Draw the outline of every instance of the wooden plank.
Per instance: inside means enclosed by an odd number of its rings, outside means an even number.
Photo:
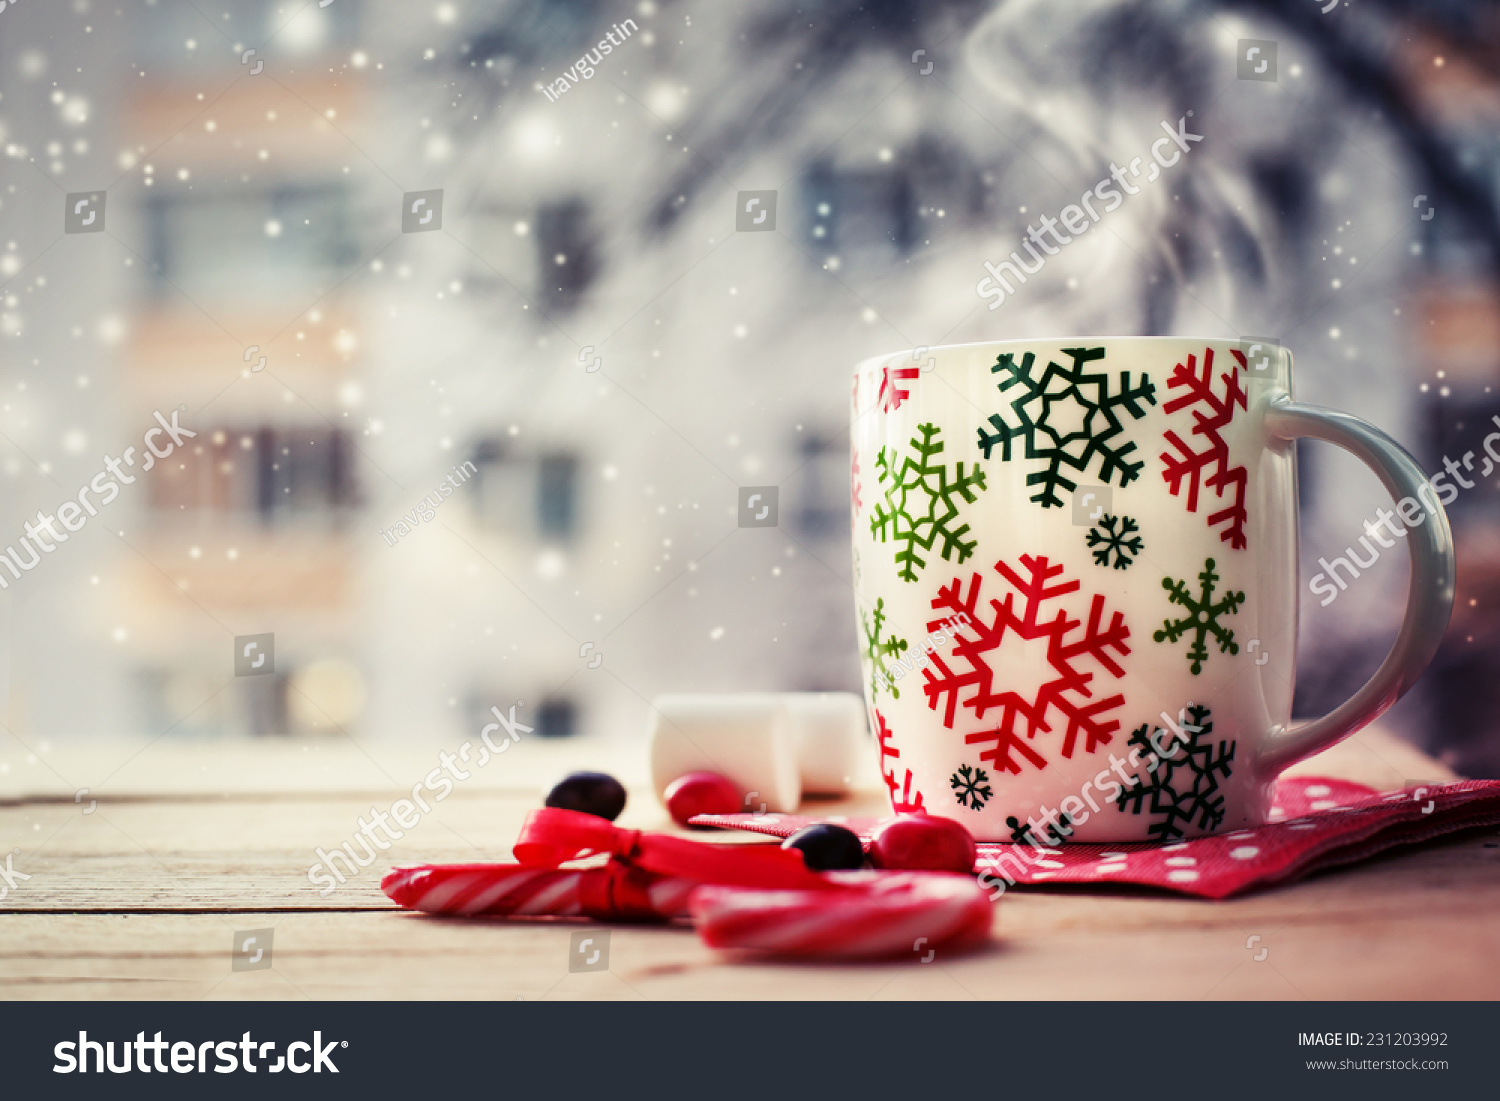
[[[460,787],[369,868],[324,899],[305,878],[316,847],[330,850],[354,835],[359,817],[401,795],[393,791],[107,798],[93,809],[49,793],[0,804],[0,839],[15,844],[14,868],[25,874],[0,905],[0,998],[422,998],[627,999],[686,998],[1500,998],[1500,942],[1491,916],[1500,905],[1500,834],[1474,832],[1247,897],[1212,903],[1128,888],[1011,890],[998,905],[995,937],[987,950],[961,957],[843,966],[734,961],[705,949],[689,929],[611,926],[609,972],[568,972],[570,922],[443,920],[393,910],[377,889],[379,873],[394,863],[506,858],[523,816],[539,802],[538,789]],[[1370,733],[1299,769],[1304,773],[1343,776],[1386,788],[1407,780],[1448,778],[1448,770],[1389,738]],[[274,928],[273,968],[234,973],[229,956],[235,931]],[[665,816],[648,792],[635,788],[622,825],[663,829]],[[879,812],[879,792],[820,808],[844,813]],[[189,778],[167,770],[162,782],[185,794]],[[176,754],[181,771],[199,767],[199,756]]]
[[[387,908],[377,884],[386,867],[407,863],[510,859],[510,848],[528,811],[540,803],[539,788],[462,789],[438,804],[373,864],[358,874],[341,864],[349,879],[326,897],[307,877],[320,849],[330,853],[346,842],[362,857],[366,850],[354,840],[360,818],[372,820],[372,807],[385,812],[404,790],[272,798],[260,794],[202,800],[179,797],[105,798],[94,809],[58,796],[24,799],[0,808],[0,838],[20,840],[14,867],[31,876],[0,902],[0,912],[250,911]],[[1448,771],[1399,742],[1373,735],[1343,745],[1302,769],[1364,780],[1380,787],[1398,786],[1404,779],[1440,778]],[[635,786],[621,825],[647,829],[674,829],[649,791]],[[810,803],[807,809],[850,814],[883,814],[883,794],[866,791],[844,800]],[[197,754],[181,754],[177,760],[184,771],[197,761]],[[719,840],[759,841],[752,835],[718,835]]]
[[[1391,857],[1261,895],[1215,903],[1135,893],[1011,892],[998,904],[996,932],[988,949],[964,956],[859,965],[744,964],[710,951],[687,929],[612,926],[608,973],[569,973],[571,922],[438,919],[398,912],[93,915],[9,915],[0,920],[0,998],[450,998],[547,1000],[903,998],[1048,999],[1101,998],[1500,998],[1500,946],[1492,916],[1500,902],[1500,840],[1474,836]],[[275,929],[271,970],[233,973],[229,955],[236,930]]]

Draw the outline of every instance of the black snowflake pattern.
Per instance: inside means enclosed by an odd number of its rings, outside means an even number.
[[[1016,816],[1007,816],[1006,825],[1011,829],[1011,842],[1019,844],[1030,843],[1036,846],[1061,846],[1075,833],[1072,816],[1064,811],[1059,813],[1057,822],[1042,829],[1040,835],[1037,834],[1033,823],[1028,820],[1022,824]]]
[[[986,459],[999,444],[1001,461],[1010,461],[1012,441],[1023,440],[1027,459],[1045,459],[1047,466],[1026,476],[1026,485],[1041,487],[1031,499],[1045,507],[1062,507],[1065,502],[1057,489],[1074,490],[1078,484],[1064,473],[1064,468],[1084,475],[1098,459],[1098,479],[1107,486],[1115,476],[1122,487],[1137,478],[1145,461],[1129,459],[1137,444],[1123,438],[1124,426],[1118,411],[1124,409],[1136,421],[1146,415],[1142,403],[1155,405],[1155,388],[1144,373],[1133,388],[1128,370],[1118,374],[1119,391],[1111,396],[1109,374],[1084,372],[1086,363],[1105,358],[1104,347],[1061,349],[1073,360],[1070,368],[1049,361],[1039,380],[1032,376],[1036,353],[1026,352],[1018,366],[1012,353],[1001,354],[991,372],[1005,375],[998,388],[1003,395],[1019,386],[1022,392],[1007,402],[1013,424],[997,413],[988,418],[994,433],[979,428],[979,445]]]
[[[1189,634],[1195,637],[1186,653],[1192,675],[1198,675],[1209,655],[1205,640],[1210,633],[1217,642],[1221,653],[1236,654],[1240,651],[1232,630],[1219,623],[1219,616],[1236,613],[1245,599],[1244,591],[1225,591],[1218,601],[1214,600],[1215,587],[1222,578],[1215,572],[1216,560],[1207,557],[1204,569],[1198,574],[1200,593],[1196,598],[1189,593],[1185,581],[1163,578],[1161,586],[1169,592],[1169,602],[1182,606],[1187,612],[1177,620],[1165,620],[1163,628],[1153,633],[1153,640],[1175,642]]]
[[[981,768],[962,765],[950,778],[950,784],[954,791],[956,800],[960,806],[966,806],[979,811],[992,796],[992,790],[988,783],[989,775]]]
[[[1184,828],[1194,825],[1211,833],[1219,828],[1225,817],[1225,797],[1220,791],[1220,779],[1230,778],[1237,742],[1220,740],[1216,749],[1211,739],[1213,728],[1208,707],[1189,704],[1181,714],[1181,734],[1173,733],[1170,742],[1162,736],[1169,733],[1157,727],[1156,740],[1164,747],[1169,743],[1172,751],[1163,756],[1152,742],[1150,722],[1142,725],[1129,738],[1126,746],[1139,746],[1148,763],[1143,775],[1134,776],[1134,782],[1122,790],[1116,799],[1118,809],[1138,815],[1144,810],[1160,819],[1149,824],[1147,832],[1153,840],[1168,841],[1183,837]]]
[[[1137,522],[1130,517],[1105,514],[1087,533],[1087,547],[1099,547],[1093,552],[1097,565],[1108,566],[1113,553],[1113,568],[1126,569],[1141,552],[1144,546],[1142,538],[1134,533],[1140,531]]]

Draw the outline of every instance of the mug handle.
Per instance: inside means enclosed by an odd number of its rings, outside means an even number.
[[[1262,767],[1272,775],[1338,742],[1378,718],[1410,689],[1434,656],[1448,626],[1455,594],[1455,555],[1451,530],[1444,508],[1429,485],[1434,511],[1421,526],[1407,526],[1411,563],[1410,580],[1404,618],[1394,644],[1375,674],[1350,698],[1329,714],[1272,737],[1261,754]],[[1326,408],[1300,404],[1283,395],[1268,403],[1265,423],[1270,433],[1287,441],[1307,436],[1333,443],[1354,454],[1375,472],[1394,502],[1408,496],[1419,501],[1418,491],[1428,480],[1415,459],[1388,435],[1358,418]]]

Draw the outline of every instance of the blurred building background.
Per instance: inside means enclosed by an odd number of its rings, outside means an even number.
[[[1135,2],[606,3],[601,0],[401,4],[362,0],[61,0],[0,10],[0,434],[8,543],[39,508],[51,511],[173,408],[198,437],[12,586],[10,728],[20,749],[60,739],[269,736],[448,742],[472,735],[490,706],[524,699],[523,716],[547,736],[634,737],[656,691],[729,688],[858,689],[848,545],[847,373],[856,360],[898,348],[1066,332],[1272,336],[1294,349],[1299,397],[1367,417],[1406,443],[1429,469],[1478,446],[1500,405],[1500,27],[1492,4],[1360,0],[1360,4]],[[1391,721],[1465,771],[1499,775],[1500,475],[1461,494],[1450,509],[1460,541],[1459,609],[1437,669]],[[973,288],[1040,214],[1055,212],[1181,119],[1204,138],[1160,187],[1130,201],[993,312]],[[1395,634],[1407,567],[1392,554],[1328,609],[1304,598],[1298,713],[1326,710],[1368,675]],[[1383,499],[1373,476],[1318,445],[1303,450],[1304,567],[1355,542]],[[275,674],[235,677],[234,637],[274,633]],[[739,486],[778,486],[779,526],[739,528]],[[66,195],[105,192],[104,232],[63,234]],[[736,231],[737,195],[774,191],[774,230]],[[441,190],[437,226],[403,233],[404,195]],[[1242,39],[1274,43],[1274,81],[1238,76]]]

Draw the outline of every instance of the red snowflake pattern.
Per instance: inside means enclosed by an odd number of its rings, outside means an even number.
[[[1186,507],[1189,512],[1197,512],[1200,484],[1215,490],[1220,499],[1228,487],[1233,489],[1233,504],[1209,515],[1207,521],[1211,528],[1227,521],[1228,525],[1219,535],[1235,549],[1245,549],[1247,542],[1245,531],[1247,474],[1245,466],[1230,467],[1228,447],[1220,432],[1232,422],[1236,409],[1247,409],[1247,391],[1240,386],[1239,368],[1247,366],[1244,354],[1238,350],[1231,350],[1238,364],[1220,376],[1225,388],[1222,399],[1213,394],[1213,349],[1205,350],[1201,377],[1196,370],[1196,356],[1188,355],[1186,364],[1177,364],[1168,382],[1169,389],[1186,388],[1184,392],[1164,403],[1164,412],[1170,414],[1201,402],[1209,412],[1194,408],[1192,435],[1204,437],[1209,447],[1198,453],[1173,430],[1166,430],[1164,438],[1179,453],[1162,452],[1163,474],[1172,494],[1178,497],[1185,479],[1187,483]],[[1212,471],[1203,477],[1205,469],[1212,466]]]
[[[857,452],[851,451],[851,488],[852,520],[856,528],[860,511],[862,507],[861,493],[860,470]]]
[[[910,813],[925,809],[922,793],[913,790],[913,776],[910,769],[905,769],[904,781],[898,783],[894,764],[887,772],[885,765],[887,758],[900,758],[900,752],[891,742],[892,734],[883,715],[877,709],[874,714],[877,721],[881,772],[889,791],[893,809],[898,813]]]
[[[882,411],[888,413],[896,411],[910,395],[910,391],[899,387],[897,380],[913,379],[919,377],[921,369],[917,366],[895,368],[887,366],[882,369],[882,378],[877,400]]]
[[[1001,713],[990,729],[966,735],[966,744],[994,743],[979,755],[999,769],[1018,775],[1022,768],[1013,753],[1040,771],[1049,762],[1033,745],[1038,731],[1053,731],[1048,712],[1055,711],[1066,723],[1060,747],[1061,756],[1071,758],[1081,731],[1086,752],[1093,753],[1101,743],[1108,743],[1121,722],[1105,715],[1125,702],[1120,693],[1096,700],[1090,686],[1095,674],[1078,668],[1080,660],[1090,658],[1117,679],[1125,672],[1110,650],[1122,656],[1129,654],[1129,631],[1120,612],[1113,612],[1108,628],[1101,628],[1105,612],[1103,595],[1093,595],[1083,636],[1068,640],[1080,623],[1060,607],[1053,618],[1043,620],[1045,602],[1080,590],[1079,580],[1061,581],[1064,566],[1051,564],[1046,556],[1021,555],[1019,561],[1025,578],[1002,559],[994,567],[1015,591],[988,602],[994,618],[985,624],[979,604],[982,575],[973,573],[965,594],[960,577],[940,589],[931,607],[947,613],[929,622],[928,631],[964,612],[970,619],[960,630],[947,659],[939,652],[932,653],[930,666],[923,669],[929,708],[943,707],[944,725],[953,728],[958,705],[971,709],[978,720],[994,708]],[[1002,646],[1008,631],[1021,640],[1046,639],[1048,664],[1057,676],[1041,685],[1031,701],[1011,689],[997,690],[990,656]],[[967,664],[967,671],[956,671],[948,662]],[[1019,593],[1022,610],[1018,616],[1016,599]]]

